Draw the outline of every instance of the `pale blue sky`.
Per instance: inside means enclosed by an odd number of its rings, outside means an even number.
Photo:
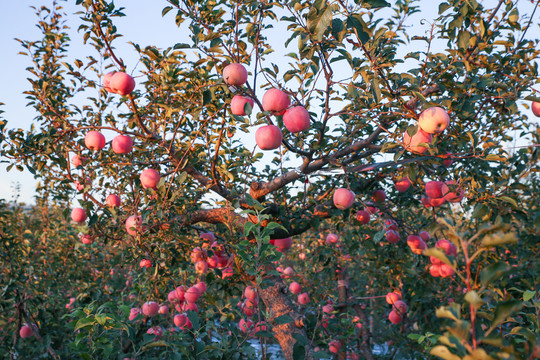
[[[43,4],[50,6],[51,0],[21,1],[12,1],[2,0],[0,4],[0,47],[2,51],[0,78],[0,102],[6,103],[1,109],[6,112],[2,116],[8,120],[8,128],[18,128],[29,129],[35,114],[32,108],[27,108],[24,92],[29,86],[25,69],[30,63],[29,58],[16,54],[22,49],[14,37],[26,40],[35,40],[40,38],[40,34],[35,25],[36,19],[31,5]],[[119,54],[126,62],[128,69],[133,69],[137,64],[137,55],[126,42],[132,41],[143,46],[152,44],[163,48],[171,46],[178,42],[190,43],[185,32],[178,29],[174,22],[172,12],[163,19],[160,12],[168,4],[163,0],[117,0],[117,6],[124,6],[127,17],[117,19],[115,23],[124,37],[115,43]],[[19,200],[28,203],[33,202],[35,182],[29,172],[19,172],[13,169],[8,173],[5,165],[0,164],[0,197],[10,200],[14,197],[12,189],[15,183],[19,183],[21,188]],[[74,1],[70,0],[69,4],[61,2],[65,9],[72,40],[70,51],[70,58],[84,58],[85,54],[80,35],[75,31],[79,24],[75,11]],[[423,34],[429,27],[427,23],[421,24],[422,19],[433,19],[436,15],[439,2],[421,0],[422,13],[412,17],[405,23],[412,25],[410,33]],[[523,13],[530,12],[532,8],[531,1],[521,0],[519,6]],[[537,25],[529,31],[528,37],[540,38],[540,30]],[[293,40],[287,52],[297,50]],[[496,1],[485,1],[486,6],[490,7],[497,3]],[[274,61],[279,62],[279,45],[275,44],[278,49]],[[532,116],[532,111],[525,111]],[[284,41],[280,38],[278,43]]]

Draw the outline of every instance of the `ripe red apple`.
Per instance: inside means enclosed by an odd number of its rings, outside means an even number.
[[[401,294],[397,292],[391,292],[386,295],[386,302],[391,305],[395,303],[397,301],[401,299]]]
[[[430,107],[422,112],[419,117],[418,122],[419,127],[425,132],[431,134],[436,134],[440,133],[446,129],[450,123],[450,119],[448,113],[443,108],[439,107]]]
[[[429,206],[432,207],[438,207],[442,206],[445,202],[446,201],[444,197],[440,198],[433,198],[427,197],[427,201],[429,201]]]
[[[110,86],[110,81],[112,77],[116,72],[114,71],[104,74],[102,82],[104,89],[108,92],[114,93],[114,92]]]
[[[409,178],[407,177],[400,179],[395,181],[395,187],[398,192],[403,192],[407,191],[410,187],[411,186],[411,182]]]
[[[261,322],[257,322],[254,327],[254,332],[256,333],[262,331],[268,331],[268,325],[263,321],[259,321]]]
[[[395,310],[392,310],[389,315],[389,319],[392,324],[398,324],[402,322],[402,316],[398,314]]]
[[[300,284],[296,282],[292,282],[289,286],[289,291],[293,294],[298,294],[300,293],[302,288]]]
[[[118,154],[126,154],[131,152],[133,147],[133,141],[131,137],[126,135],[119,135],[112,139],[111,145],[114,152]]]
[[[408,310],[408,307],[405,302],[401,300],[396,300],[392,305],[393,309],[397,311],[400,315],[404,315]]]
[[[87,161],[88,160],[86,157],[82,157],[78,155],[74,155],[71,159],[71,162],[74,167],[78,167],[84,165]]]
[[[252,109],[254,105],[254,101],[252,98],[244,96],[238,95],[236,95],[232,98],[231,103],[231,113],[235,115],[241,116],[245,116],[246,115],[245,110],[245,104],[247,103],[251,104],[250,105]]]
[[[169,312],[169,307],[166,305],[160,305],[159,308],[159,314],[164,315],[168,314]]]
[[[128,233],[129,234],[133,236],[136,236],[138,232],[142,231],[143,229],[141,228],[142,222],[142,216],[133,215],[129,217],[128,217],[125,223],[125,226]]]
[[[193,286],[195,286],[200,290],[201,294],[204,294],[207,290],[207,286],[205,282],[203,281],[198,282],[196,285]]]
[[[287,109],[283,115],[283,123],[286,128],[292,133],[296,133],[304,131],[310,128],[310,116],[307,110],[302,106],[296,106],[289,109]]]
[[[288,107],[290,106],[290,99],[288,95],[284,92],[275,88],[267,90],[263,97],[262,102],[263,110],[266,111],[276,112],[280,114]]]
[[[82,235],[80,237],[81,242],[85,245],[91,245],[93,243],[93,239],[90,235],[86,234]]]
[[[195,263],[195,270],[198,275],[206,274],[208,270],[208,265],[206,261],[205,261],[202,260]]]
[[[257,129],[255,136],[255,139],[257,144],[261,150],[272,150],[277,149],[281,145],[282,139],[282,133],[278,126],[272,125],[264,125]]]
[[[31,326],[24,324],[20,329],[19,334],[21,338],[28,338],[34,335],[34,334],[33,330]]]
[[[326,243],[330,245],[331,245],[335,244],[339,242],[339,238],[338,235],[330,233],[330,234],[327,235],[326,239]]]
[[[362,224],[368,224],[370,220],[370,213],[364,210],[361,210],[357,212],[356,217],[357,221],[358,221]]]
[[[249,319],[247,321],[242,318],[239,322],[239,328],[242,332],[247,333],[248,333],[253,326],[253,322]]]
[[[80,208],[74,208],[71,213],[71,219],[75,222],[80,223],[84,222],[87,218],[86,214],[84,209]]]
[[[426,242],[430,240],[431,240],[431,236],[427,231],[423,231],[419,233],[419,235],[422,239],[423,240]]]
[[[130,311],[129,320],[131,321],[135,319],[138,315],[142,313],[140,308],[134,307],[135,308],[131,308]]]
[[[341,348],[341,344],[339,341],[335,340],[334,340],[329,343],[329,351],[332,353],[336,354],[338,353],[340,348]]]
[[[85,145],[88,149],[98,151],[102,149],[105,145],[106,141],[104,135],[97,131],[91,131],[86,134],[85,139]]]
[[[439,270],[440,276],[444,278],[451,277],[455,273],[454,269],[450,266],[446,264],[442,263],[444,264],[439,265]]]
[[[455,203],[459,202],[464,198],[465,194],[464,190],[460,188],[455,180],[449,180],[444,183],[441,188],[441,191],[446,201],[453,203]],[[457,187],[456,191],[452,191],[451,192],[450,187]]]
[[[443,197],[443,187],[444,183],[441,181],[430,181],[425,184],[425,191],[427,196],[434,199],[438,199]]]
[[[195,286],[191,286],[193,287],[188,288],[184,295],[185,300],[190,303],[195,303],[200,298],[201,294],[201,292],[199,288]]]
[[[440,271],[440,265],[434,264],[429,267],[429,269],[430,275],[434,277],[439,277],[441,276]]]
[[[376,202],[384,202],[386,199],[386,195],[384,191],[382,190],[375,190],[372,195],[372,200]]]
[[[407,243],[408,245],[415,254],[422,254],[423,250],[427,248],[427,246],[420,236],[413,235],[409,235],[407,239]]]
[[[152,267],[152,263],[151,260],[147,259],[142,259],[139,264],[141,268],[148,268]]]
[[[106,200],[106,204],[111,207],[119,207],[121,204],[121,200],[119,196],[114,194],[111,194],[107,196]]]
[[[134,90],[135,86],[135,82],[132,76],[123,72],[115,72],[110,79],[109,86],[112,91],[123,96],[130,94]]]
[[[538,117],[540,117],[540,102],[532,102],[531,107],[533,114],[537,116]]]
[[[174,316],[173,320],[175,325],[181,328],[183,328],[186,324],[189,319],[188,318],[186,314],[178,314]]]
[[[450,255],[457,256],[457,248],[455,244],[445,239],[439,239],[435,245],[436,248],[440,248],[444,250],[447,255]]]
[[[278,251],[283,252],[289,249],[292,245],[292,238],[290,237],[282,239],[273,239],[273,245],[277,247],[278,249]]]
[[[385,234],[386,240],[393,244],[397,243],[400,239],[399,233],[393,230],[388,230]]]
[[[248,75],[247,71],[243,65],[238,63],[233,63],[226,66],[223,70],[223,78],[226,84],[236,86],[240,86],[246,83]]]
[[[307,293],[302,293],[297,296],[297,300],[299,304],[304,305],[310,302],[309,294]]]
[[[214,243],[216,238],[215,239],[215,234],[212,232],[204,232],[206,233],[202,233],[199,235],[201,239],[211,242],[213,244]],[[214,251],[214,253],[218,254],[217,251]]]
[[[411,137],[406,130],[403,135],[403,142],[405,149],[410,151],[414,153],[421,154],[427,151],[428,148],[419,144],[425,143],[430,145],[432,141],[432,134],[427,133],[420,129],[418,131]]]
[[[252,301],[255,301],[257,298],[257,292],[256,288],[250,287],[252,286],[247,286],[244,291],[244,296],[248,299]]]
[[[150,301],[143,304],[142,309],[143,314],[148,316],[152,317],[158,314],[159,312],[159,304],[153,301]]]
[[[337,208],[341,210],[345,210],[349,208],[354,204],[355,198],[355,193],[345,188],[339,188],[334,192],[333,199],[334,204]]]
[[[155,188],[159,182],[160,180],[160,175],[156,170],[152,169],[146,169],[140,173],[140,180],[143,187],[144,188]]]

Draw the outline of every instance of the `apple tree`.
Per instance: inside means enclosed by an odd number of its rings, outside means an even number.
[[[531,359],[538,355],[538,197],[538,120],[528,113],[529,106],[538,117],[538,40],[530,35],[538,29],[537,6],[502,1],[492,4],[456,0],[441,3],[425,34],[410,35],[416,20],[422,18],[424,2],[371,0],[363,1],[165,1],[155,9],[179,28],[166,49],[132,43],[135,60],[115,48],[126,40],[114,21],[130,12],[107,0],[76,0],[86,52],[85,59],[69,57],[69,32],[61,5],[36,9],[42,40],[19,40],[30,60],[28,102],[36,111],[35,126],[27,132],[2,126],[2,156],[18,168],[27,167],[40,181],[41,201],[65,207],[63,218],[74,221],[89,251],[103,249],[102,261],[130,269],[130,297],[94,293],[81,308],[66,315],[76,335],[69,340],[71,350],[90,358],[228,358],[255,355],[248,336],[258,339],[262,358],[269,344],[278,343],[286,359],[355,358]],[[155,302],[168,304],[159,319]]]

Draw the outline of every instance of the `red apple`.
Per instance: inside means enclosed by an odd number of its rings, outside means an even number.
[[[175,315],[173,320],[175,325],[181,328],[183,328],[186,324],[188,320],[188,318],[186,314],[179,314]]]
[[[434,264],[429,267],[429,269],[430,275],[434,277],[439,277],[441,276],[440,269],[440,265]]]
[[[190,303],[194,303],[197,302],[197,301],[201,295],[201,292],[199,288],[195,286],[191,286],[193,287],[188,288],[184,295],[185,300]]]
[[[430,145],[432,141],[432,134],[427,133],[419,129],[414,136],[410,136],[406,130],[403,135],[403,142],[405,149],[410,151],[414,153],[421,154],[427,151],[428,148],[419,144],[425,143]]]
[[[298,294],[300,293],[302,288],[300,284],[296,282],[292,282],[289,286],[289,291],[293,294]]]
[[[427,231],[423,231],[419,233],[419,235],[422,239],[423,240],[426,242],[430,240],[431,240],[431,236]]]
[[[164,315],[168,314],[169,312],[169,307],[166,305],[161,305],[159,308],[159,314]]]
[[[78,155],[74,155],[71,159],[71,162],[74,167],[78,167],[84,165],[87,161],[88,160],[86,157],[82,157]]]
[[[349,208],[354,204],[355,198],[355,193],[345,188],[339,188],[334,192],[333,199],[334,204],[337,208],[341,210],[345,210]]]
[[[82,235],[80,237],[81,242],[85,245],[91,245],[93,243],[93,239],[90,235],[86,234]]]
[[[207,290],[207,286],[205,282],[203,281],[201,281],[194,285],[196,287],[200,290],[201,294],[204,294]]]
[[[391,305],[395,303],[397,301],[401,299],[401,294],[397,292],[391,292],[386,295],[386,302]]]
[[[215,234],[212,232],[204,232],[206,233],[201,233],[200,236],[201,239],[212,242],[212,243],[215,242]]]
[[[128,217],[125,224],[126,229],[128,233],[129,234],[134,236],[143,229],[141,228],[142,222],[142,216],[133,215],[129,217]]]
[[[126,135],[119,135],[112,139],[111,145],[114,152],[118,154],[126,154],[131,152],[133,147],[133,141],[131,137]]]
[[[370,213],[364,210],[361,210],[357,212],[356,217],[357,221],[358,221],[363,224],[368,224],[370,220]]]
[[[540,102],[532,102],[531,107],[533,114],[537,116],[538,117],[540,117]]]
[[[99,151],[100,150],[104,147],[106,142],[105,139],[104,135],[97,131],[91,131],[86,134],[85,139],[85,145],[88,149],[93,150]]]
[[[440,248],[444,250],[447,255],[450,255],[457,256],[457,248],[455,244],[445,239],[439,239],[435,245],[436,248]]]
[[[246,333],[250,331],[250,330],[253,326],[253,322],[252,321],[248,319],[247,321],[243,319],[242,318],[239,322],[239,328],[242,332]]]
[[[328,234],[326,238],[326,243],[330,245],[333,244],[335,244],[339,242],[339,238],[338,235],[334,234]]]
[[[141,268],[148,268],[152,267],[152,263],[151,260],[146,259],[142,259],[139,264]]]
[[[384,191],[382,190],[375,190],[372,195],[372,200],[376,202],[384,202],[386,199],[386,195]]]
[[[28,338],[34,335],[34,334],[33,330],[31,326],[25,324],[25,325],[22,326],[19,332],[20,337],[23,338]]]
[[[278,126],[272,125],[264,125],[257,129],[255,136],[255,139],[257,144],[261,150],[270,150],[277,149],[281,145],[282,139],[282,133]]]
[[[252,301],[256,301],[254,300],[257,299],[257,292],[256,288],[250,287],[252,286],[247,286],[244,291],[244,296],[248,299]]]
[[[399,233],[393,230],[388,230],[385,235],[387,241],[394,244],[397,243],[400,239]]]
[[[425,191],[427,196],[434,199],[438,199],[443,197],[443,187],[444,183],[441,181],[430,181],[425,184]]]
[[[129,320],[131,321],[135,319],[140,313],[141,315],[141,309],[136,307],[132,308],[130,310]]]
[[[283,252],[289,249],[292,245],[292,238],[290,237],[282,239],[273,239],[273,245],[275,245],[278,249],[278,251]]]
[[[329,343],[329,351],[332,353],[336,354],[338,353],[341,346],[341,343],[338,341],[334,340]]]
[[[112,91],[123,96],[130,94],[134,90],[135,86],[135,82],[132,76],[123,72],[116,72],[110,79],[109,87],[113,90]]]
[[[299,304],[304,305],[310,302],[309,294],[307,293],[302,293],[297,296],[297,300]]]
[[[75,222],[80,223],[84,222],[87,218],[86,214],[84,209],[80,208],[74,208],[71,213],[71,219]]]
[[[208,265],[206,261],[205,261],[202,260],[195,263],[195,270],[198,275],[206,274],[208,270]]]
[[[420,236],[413,235],[409,235],[407,239],[407,243],[408,245],[415,254],[422,254],[423,250],[427,248],[427,246]]]
[[[444,183],[441,188],[441,191],[446,201],[453,203],[455,203],[459,202],[464,198],[465,194],[464,190],[460,188],[455,180],[449,180]],[[456,191],[452,191],[451,192],[450,187],[457,187]]]
[[[392,310],[389,315],[389,319],[392,324],[398,324],[402,322],[402,316],[398,314],[395,310]]]
[[[236,86],[240,86],[246,83],[248,75],[247,71],[243,65],[238,63],[233,63],[226,66],[223,70],[223,78],[226,84]]]
[[[251,104],[250,105],[252,109],[254,105],[254,101],[252,98],[244,96],[238,95],[236,95],[232,98],[231,103],[231,113],[235,115],[241,116],[245,116],[246,115],[245,110],[245,104],[247,103]]]
[[[445,202],[446,201],[444,197],[440,198],[429,198],[428,196],[429,202],[430,200],[430,205],[433,207],[437,207],[442,206]]]
[[[234,275],[234,269],[232,267],[228,267],[222,270],[222,279],[225,279]]]
[[[121,204],[121,200],[119,196],[114,194],[111,194],[107,196],[106,200],[106,204],[111,207],[119,207]]]
[[[450,120],[448,113],[443,108],[439,107],[430,107],[422,112],[419,117],[418,122],[419,127],[425,132],[431,134],[437,134],[442,132],[449,126]]]
[[[153,301],[151,301],[144,304],[143,303],[142,310],[143,314],[148,316],[151,317],[152,317],[158,314],[159,312],[159,304]]]
[[[287,109],[283,115],[283,123],[286,128],[292,133],[296,133],[304,131],[309,129],[310,123],[310,116],[307,110],[302,106],[296,106],[289,109]]]
[[[144,188],[155,188],[159,182],[160,180],[160,175],[156,170],[152,169],[146,169],[140,173],[140,180],[143,187]]]
[[[395,181],[395,187],[398,192],[404,192],[408,190],[411,185],[411,182],[409,178],[407,177],[400,179]]]
[[[110,86],[110,81],[112,77],[116,72],[114,71],[112,72],[110,72],[104,75],[103,76],[102,84],[103,84],[104,89],[108,92],[114,93]]]
[[[439,265],[439,270],[440,276],[444,278],[451,277],[455,273],[454,269],[450,266],[446,264],[442,263],[444,264]]]
[[[276,112],[281,114],[286,108],[290,106],[290,99],[288,95],[284,92],[275,88],[267,90],[263,97],[262,102],[263,110],[266,111]]]

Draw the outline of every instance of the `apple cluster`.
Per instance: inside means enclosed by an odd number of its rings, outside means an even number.
[[[432,264],[429,268],[430,274],[434,277],[451,277],[455,272],[452,266],[444,263],[436,257],[430,255],[430,261]],[[457,256],[457,249],[456,245],[449,241],[445,239],[439,239],[434,247],[441,249],[445,252],[447,256]]]
[[[408,307],[405,302],[401,300],[401,293],[397,292],[391,292],[386,295],[386,300],[388,304],[392,305],[392,310],[389,314],[388,318],[392,324],[398,324],[402,322],[403,318],[408,311]]]
[[[299,105],[291,107],[291,101],[289,95],[280,89],[275,88],[271,88],[264,93],[262,101],[262,110],[271,114],[279,116],[283,116],[283,124],[288,131],[292,133],[298,133],[308,130],[310,126],[310,116],[305,107]],[[255,134],[255,140],[258,147],[262,150],[273,150],[278,148],[281,144],[283,137],[282,131],[277,125],[269,124],[260,127]],[[244,85],[247,81],[248,75],[247,71],[243,65],[238,63],[233,63],[226,66],[223,70],[223,78],[225,83],[236,87]],[[252,97],[243,95],[235,95],[231,101],[231,114],[245,117],[247,105],[251,109],[254,105],[254,100]]]
[[[450,124],[450,118],[446,110],[440,107],[430,107],[422,112],[419,117],[417,124],[417,130],[415,134],[411,136],[407,131],[403,135],[403,144],[406,149],[417,154],[424,154],[428,149],[425,144],[431,144],[434,135],[442,133]]]
[[[222,273],[222,279],[232,276],[234,272],[233,266],[234,260],[234,255],[226,255],[224,246],[219,244],[215,240],[215,236],[211,231],[206,233],[200,233],[200,239],[207,241],[200,247],[194,247],[190,255],[190,258],[195,268],[196,273],[200,275],[206,274],[209,269],[220,269]],[[212,251],[213,255],[209,257],[207,249]]]
[[[450,180],[445,182],[441,181],[430,181],[425,184],[425,195],[421,199],[422,204],[427,207],[438,207],[442,205],[446,202],[455,203],[461,202],[465,195],[465,192],[455,180]]]

